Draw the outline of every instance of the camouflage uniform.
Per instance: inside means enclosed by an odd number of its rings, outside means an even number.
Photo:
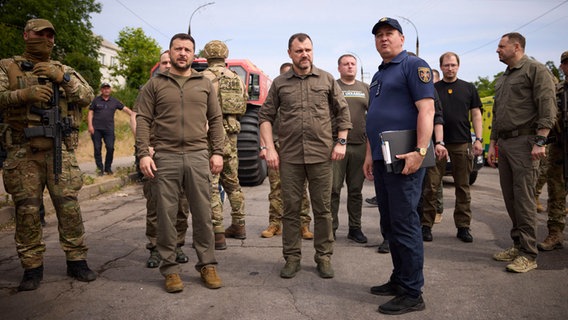
[[[546,145],[546,152],[548,156],[547,158],[541,160],[539,164],[538,177],[536,185],[535,195],[536,199],[537,207],[537,212],[541,212],[545,210],[544,209],[539,199],[542,192],[543,187],[547,182],[550,157],[550,149],[549,145]]]
[[[78,129],[81,119],[81,107],[87,106],[94,97],[92,89],[82,77],[71,68],[53,60],[40,60],[24,52],[24,55],[0,60],[0,108],[4,114],[4,120],[7,126],[2,139],[8,154],[4,166],[3,178],[6,191],[11,194],[16,208],[15,220],[16,224],[15,239],[18,255],[25,270],[43,266],[43,254],[46,249],[42,236],[39,212],[44,189],[47,186],[57,215],[60,243],[68,262],[86,260],[87,250],[84,240],[84,228],[80,208],[77,197],[83,183],[82,174],[77,162],[74,152],[78,142]],[[40,102],[28,102],[34,91],[43,84],[45,79],[41,79],[31,71],[33,64],[49,64],[49,70],[56,70],[56,74],[65,74],[60,84],[60,98],[59,105],[61,117],[71,123],[71,132],[63,137],[62,152],[62,171],[57,184],[53,172],[53,139],[44,137],[25,138],[24,129],[36,126],[42,126],[41,117],[31,111],[31,106],[41,109],[51,109],[50,103]],[[44,30],[29,28],[29,21],[25,32]],[[45,84],[51,85],[53,80],[47,79]],[[26,99],[23,92],[32,92]],[[22,289],[31,290],[36,288]]]
[[[217,91],[223,115],[223,124],[225,135],[223,161],[223,171],[218,175],[213,175],[210,188],[212,212],[212,221],[214,232],[218,234],[227,232],[223,225],[223,207],[218,185],[222,185],[230,202],[232,222],[230,228],[238,227],[244,233],[245,218],[244,197],[238,178],[238,166],[237,137],[240,130],[239,117],[246,112],[247,93],[244,85],[236,73],[225,67],[225,60],[228,56],[228,49],[225,44],[217,40],[213,40],[204,47],[203,53],[208,62],[208,68],[203,71],[204,76],[211,80]],[[224,88],[221,79],[224,76],[238,80],[239,92],[235,92],[235,88]],[[224,95],[225,90],[233,90],[231,97]]]
[[[565,227],[566,205],[566,197],[567,195],[564,174],[564,167],[565,156],[563,147],[565,136],[563,136],[564,127],[563,100],[567,98],[568,79],[564,83],[557,84],[558,118],[554,129],[552,129],[549,135],[556,137],[556,141],[548,145],[548,157],[543,161],[547,163],[547,168],[544,179],[548,187],[548,198],[547,202],[548,218],[547,222],[548,232],[547,238],[542,242],[537,245],[538,249],[547,251],[563,247],[563,232]],[[537,183],[537,190],[540,191],[539,186]],[[539,182],[541,180],[539,175]]]
[[[225,136],[223,162],[223,171],[218,175],[213,175],[211,181],[211,189],[212,221],[215,233],[224,233],[223,216],[223,206],[219,190],[219,182],[223,187],[229,200],[231,207],[232,224],[237,225],[245,225],[244,196],[239,182],[238,175],[237,135],[238,133],[228,134],[225,127]],[[224,124],[226,123],[224,118]]]

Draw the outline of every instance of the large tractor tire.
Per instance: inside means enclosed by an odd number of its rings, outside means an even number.
[[[240,183],[243,186],[256,186],[262,184],[267,175],[267,168],[265,160],[259,158],[260,137],[258,116],[259,106],[248,104],[246,113],[240,118],[241,130],[238,136],[237,146],[238,150],[239,164],[238,174]]]

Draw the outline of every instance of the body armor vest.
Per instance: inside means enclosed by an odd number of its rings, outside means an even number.
[[[33,148],[40,150],[47,150],[53,148],[53,143],[52,139],[43,137],[26,138],[24,134],[24,129],[41,126],[43,125],[42,120],[41,110],[48,110],[52,108],[51,101],[46,103],[30,103],[23,105],[11,106],[5,109],[4,118],[4,122],[9,125],[11,132],[10,136],[12,141],[6,141],[7,144],[21,144],[29,142]],[[47,78],[38,76],[33,74],[33,63],[20,56],[15,56],[9,64],[7,70],[10,90],[15,90],[27,88],[36,85],[47,85],[51,86],[52,82]],[[75,149],[78,143],[78,130],[82,115],[79,108],[68,104],[65,91],[59,86],[59,105],[61,120],[67,126],[65,134],[62,138],[68,150]],[[64,71],[62,64],[57,61],[49,61]]]

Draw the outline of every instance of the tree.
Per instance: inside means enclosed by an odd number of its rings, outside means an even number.
[[[564,79],[564,78],[559,70],[555,65],[553,61],[547,61],[545,64],[545,65],[551,72],[555,78],[559,81],[563,81]]]
[[[495,82],[497,78],[503,74],[503,72],[499,72],[498,74],[494,75],[493,80],[489,81],[489,77],[478,77],[478,80],[473,82],[473,83],[477,90],[480,97],[482,97],[493,96],[495,92]]]
[[[116,43],[121,49],[118,53],[118,59],[119,63],[111,68],[113,76],[123,76],[126,80],[128,88],[137,88],[142,85],[148,80],[150,71],[155,64],[159,57],[161,49],[156,40],[145,35],[144,31],[140,28],[133,28],[127,27],[119,32],[119,36]]]
[[[101,12],[101,4],[91,0],[59,0],[55,1],[35,0],[0,0],[0,34],[2,34],[2,42],[0,42],[0,50],[3,58],[22,54],[24,50],[24,43],[22,35],[27,20],[34,18],[41,18],[48,19],[54,26],[56,30],[56,46],[53,51],[52,58],[72,67],[85,77],[91,86],[97,87],[100,81],[101,75],[99,70],[100,66],[98,62],[98,49],[102,40],[91,33],[92,25],[90,18],[91,14]]]

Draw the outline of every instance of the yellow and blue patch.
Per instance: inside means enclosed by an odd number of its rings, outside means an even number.
[[[419,67],[418,70],[418,76],[421,81],[425,83],[429,83],[431,81],[432,77],[430,68],[424,67]]]

